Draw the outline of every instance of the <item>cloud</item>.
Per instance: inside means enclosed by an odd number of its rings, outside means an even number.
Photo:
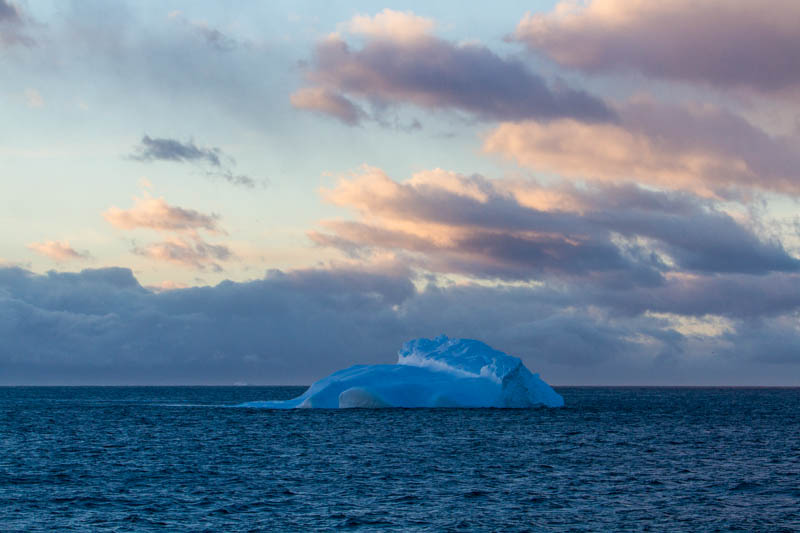
[[[129,209],[121,209],[115,206],[108,209],[103,215],[106,220],[115,227],[127,230],[145,228],[163,231],[193,231],[201,229],[213,232],[220,232],[217,223],[220,216],[213,214],[204,214],[194,210],[169,205],[163,198],[154,198],[146,194],[141,198],[134,198],[134,206]]]
[[[0,22],[4,23],[11,22],[17,22],[21,19],[19,11],[15,4],[12,3],[7,0],[0,0]]]
[[[800,365],[796,349],[800,335],[790,313],[769,321],[733,319],[724,330],[699,333],[681,332],[662,316],[637,315],[617,318],[601,307],[589,306],[581,291],[555,290],[550,287],[490,287],[468,284],[419,288],[404,276],[353,269],[273,271],[261,279],[240,283],[227,281],[215,286],[152,292],[140,286],[130,270],[119,268],[39,275],[23,269],[2,267],[0,271],[0,337],[0,383],[9,384],[227,384],[239,381],[269,384],[307,384],[333,371],[357,363],[387,363],[395,361],[397,348],[408,338],[444,333],[481,339],[502,350],[522,357],[527,365],[550,382],[560,384],[656,383],[715,384],[726,383],[795,385]]]
[[[195,22],[193,25],[194,29],[205,41],[208,45],[220,51],[229,51],[235,48],[239,44],[234,39],[215,28],[213,28],[202,22]]]
[[[312,88],[303,88],[293,93],[290,97],[291,104],[296,108],[314,111],[330,115],[349,125],[357,125],[366,114],[360,107],[341,95],[326,89],[318,87]]]
[[[174,139],[162,138],[154,138],[144,135],[139,145],[135,147],[135,151],[131,158],[141,161],[163,161],[188,162],[201,161],[216,167],[221,166],[220,156],[223,154],[219,148],[198,148],[193,141],[182,142]]]
[[[22,31],[27,24],[27,20],[19,6],[15,3],[8,0],[0,0],[0,45],[7,47],[18,45],[31,46],[36,42]]]
[[[737,330],[726,335],[728,342],[725,352],[720,355],[724,357],[742,357],[757,360],[769,365],[781,365],[791,364],[797,361],[797,355],[800,351],[800,337],[796,323],[797,319],[796,315],[787,315],[768,321],[753,321],[742,324]]]
[[[146,288],[155,292],[166,291],[178,289],[185,289],[189,287],[189,285],[184,283],[172,281],[173,280],[165,280],[160,283],[154,286],[147,286]]]
[[[623,316],[636,316],[649,312],[673,314],[679,316],[701,317],[709,315],[751,320],[778,316],[800,310],[800,276],[795,272],[775,272],[758,276],[742,274],[706,275],[680,275],[670,276],[660,286],[642,287],[631,287],[623,291],[591,286],[587,283],[575,285],[575,290],[581,292],[584,299],[595,305],[606,307]]]
[[[207,177],[214,178],[220,178],[234,185],[242,186],[248,188],[254,188],[259,182],[247,175],[241,174],[237,174],[229,169],[223,169],[218,171],[207,171],[204,173]],[[262,179],[260,182],[261,186],[266,186],[270,182],[266,179]]]
[[[200,37],[210,47],[221,52],[228,52],[236,48],[239,44],[236,39],[211,26],[206,21],[193,21],[185,17],[181,11],[177,10],[169,13],[168,17],[191,30],[196,35]]]
[[[235,259],[235,254],[225,245],[208,243],[201,237],[200,230],[218,234],[225,232],[218,226],[219,216],[215,214],[206,214],[193,210],[170,205],[162,198],[154,198],[146,194],[141,198],[134,198],[134,205],[131,209],[110,208],[103,213],[104,218],[114,227],[125,230],[150,229],[167,235],[166,240],[141,246],[134,246],[132,253],[157,261],[177,264],[188,268],[203,269],[209,268],[215,271],[221,271],[222,267],[216,262]]]
[[[540,124],[532,121],[501,124],[486,137],[484,147],[487,152],[498,153],[514,159],[520,164],[532,169],[577,179],[609,183],[624,181],[632,181],[664,188],[689,190],[705,195],[728,195],[755,189],[798,195],[800,190],[800,138],[772,136],[738,116],[714,106],[683,106],[660,103],[647,99],[639,99],[618,107],[619,123],[586,124],[568,118]]]
[[[699,2],[688,0],[664,0],[657,2],[642,0],[593,0],[583,4],[561,1],[551,13],[526,15],[519,24],[512,38],[525,42],[533,51],[542,52],[560,64],[590,72],[636,71],[652,77],[709,84],[719,87],[745,87],[769,91],[796,88],[800,82],[800,67],[795,59],[800,51],[800,36],[796,22],[800,17],[800,4],[792,0],[775,0],[759,3],[746,0],[714,0]]]
[[[175,290],[155,293],[140,287],[128,269],[85,270],[79,273],[52,273],[42,276],[16,268],[0,268],[0,333],[6,341],[0,348],[0,381],[136,383],[159,381],[169,383],[230,383],[243,380],[271,383],[305,383],[321,371],[332,371],[350,362],[354,349],[373,362],[391,358],[396,346],[382,346],[365,331],[379,331],[395,337],[397,346],[402,336],[389,332],[395,323],[392,308],[414,293],[410,280],[361,271],[331,273],[320,271],[273,272],[263,279],[244,284],[225,282],[217,286]],[[351,336],[364,328],[359,339]]]
[[[362,35],[377,39],[388,37],[394,40],[411,42],[429,37],[436,25],[434,20],[416,15],[412,12],[399,12],[387,8],[372,17],[365,15],[355,15],[346,26],[350,33]]]
[[[377,108],[393,105],[408,104],[428,109],[446,109],[460,111],[479,119],[494,120],[550,119],[568,117],[589,121],[605,121],[613,119],[613,112],[600,100],[582,91],[570,88],[562,83],[549,85],[544,78],[529,71],[520,61],[502,58],[481,44],[456,44],[440,39],[429,33],[433,23],[409,13],[400,13],[386,9],[374,17],[356,16],[346,27],[364,38],[363,47],[354,49],[337,34],[329,36],[317,44],[311,69],[306,78],[319,88],[317,93],[309,93],[307,88],[295,94],[295,98],[319,104],[303,106],[342,118],[342,110],[349,107],[343,101],[363,100]],[[324,106],[319,95],[325,95]]]
[[[226,245],[216,245],[207,243],[198,238],[175,237],[165,241],[149,244],[143,247],[137,247],[132,250],[135,254],[143,256],[156,261],[173,263],[178,265],[202,270],[208,267],[215,271],[223,270],[216,261],[225,261],[230,259],[234,256]]]
[[[164,138],[154,138],[144,135],[139,145],[134,148],[134,152],[130,157],[135,160],[144,162],[165,161],[200,164],[212,168],[203,172],[207,177],[220,178],[234,185],[239,185],[251,188],[255,186],[255,180],[246,175],[236,174],[230,169],[229,165],[236,165],[235,161],[232,157],[225,155],[219,147],[203,148],[196,146],[193,141],[182,142],[174,139]]]
[[[637,186],[545,187],[533,182],[487,179],[480,176],[465,176],[440,170],[420,172],[404,183],[395,181],[379,169],[366,167],[361,175],[341,181],[336,188],[323,192],[328,201],[357,211],[359,219],[323,221],[326,232],[310,232],[310,238],[320,245],[339,248],[352,257],[367,258],[378,251],[405,254],[405,259],[421,270],[502,280],[585,279],[601,285],[610,284],[661,285],[665,275],[675,272],[765,274],[769,272],[795,272],[800,270],[800,260],[788,254],[780,242],[761,239],[726,213],[716,210],[712,202],[687,194],[650,191]]]
[[[79,252],[72,248],[67,240],[62,241],[54,241],[34,242],[27,245],[28,248],[55,261],[60,262],[74,260],[84,260],[90,257],[89,252]]]

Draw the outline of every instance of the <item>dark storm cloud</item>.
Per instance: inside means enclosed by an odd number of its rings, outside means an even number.
[[[800,34],[797,30],[797,21],[800,17],[800,4],[793,0],[771,0],[767,2],[752,2],[748,0],[718,0],[699,2],[683,0],[664,0],[657,2],[634,2],[619,0],[594,0],[583,5],[563,2],[550,14],[527,14],[517,27],[514,38],[524,42],[533,50],[542,52],[559,63],[594,73],[613,71],[638,71],[653,77],[707,83],[720,87],[744,86],[760,90],[779,90],[795,88],[800,84],[800,66],[796,60],[800,50]]]
[[[130,156],[132,159],[145,162],[160,161],[167,161],[183,163],[192,163],[212,167],[212,170],[207,170],[203,173],[209,177],[222,179],[234,185],[239,185],[251,188],[255,186],[255,180],[245,175],[235,174],[228,166],[237,164],[233,158],[224,154],[220,148],[216,147],[205,148],[199,147],[191,140],[184,142],[175,139],[165,138],[152,138],[145,134]]]
[[[800,336],[795,325],[797,320],[797,315],[782,317],[776,320],[765,321],[757,320],[742,324],[736,331],[726,335],[729,344],[723,355],[730,358],[742,358],[770,365],[783,365],[797,363],[800,352]]]
[[[442,333],[481,339],[500,349],[522,357],[532,370],[542,372],[545,379],[559,383],[675,382],[705,350],[748,337],[746,355],[731,353],[714,364],[728,370],[770,358],[775,367],[769,379],[787,384],[787,370],[800,365],[797,353],[789,351],[800,339],[790,314],[766,322],[756,318],[739,321],[727,333],[708,338],[692,338],[665,324],[664,320],[640,313],[618,319],[578,287],[555,290],[551,287],[490,287],[474,285],[432,286],[418,290],[405,276],[357,270],[306,270],[270,273],[262,279],[244,283],[224,282],[216,286],[153,292],[141,287],[129,270],[116,268],[38,275],[19,268],[0,268],[0,383],[26,383],[213,383],[305,383],[353,363],[392,363],[403,340]],[[678,375],[658,367],[660,357],[667,354],[679,362]],[[728,308],[747,307],[747,295],[729,297]],[[691,383],[717,383],[707,375],[698,375]],[[749,277],[731,278],[730,284],[749,284]],[[795,289],[794,312],[800,302]],[[769,283],[769,276],[762,279],[762,288]],[[785,348],[766,352],[779,344]]]
[[[794,272],[800,270],[800,260],[788,254],[780,242],[761,239],[750,230],[739,224],[728,214],[694,205],[691,212],[676,214],[670,211],[650,210],[644,211],[628,208],[586,214],[585,220],[587,224],[603,227],[627,236],[641,236],[656,240],[655,247],[670,256],[682,270],[703,272],[763,274],[772,271]],[[651,193],[657,195],[664,193]]]
[[[634,316],[648,311],[689,316],[718,315],[736,319],[756,319],[760,317],[772,317],[786,313],[796,312],[800,307],[800,275],[793,273],[773,273],[759,276],[735,274],[700,276],[674,276],[657,286],[647,287],[629,287],[623,291],[597,287],[588,283],[575,285],[576,289],[581,291],[586,301],[609,308],[615,313],[628,316]]]
[[[587,121],[606,121],[614,119],[614,113],[599,99],[581,90],[573,89],[562,83],[549,83],[541,76],[530,71],[518,60],[502,58],[481,44],[455,44],[416,30],[411,33],[383,32],[369,26],[363,47],[353,48],[338,36],[328,37],[317,45],[308,79],[323,89],[305,89],[301,91],[322,90],[328,95],[325,106],[320,105],[320,99],[298,98],[299,92],[292,99],[294,106],[330,113],[342,118],[343,105],[331,106],[332,99],[349,101],[353,98],[364,99],[378,108],[391,104],[408,104],[431,109],[447,109],[461,111],[483,120],[515,120],[531,119],[544,120],[566,117]]]
[[[8,383],[14,369],[57,380],[80,381],[83,371],[102,372],[107,382],[144,381],[189,382],[230,382],[244,379],[278,383],[305,382],[315,376],[351,362],[353,357],[390,359],[400,337],[389,347],[381,346],[370,335],[386,336],[395,324],[391,307],[413,294],[413,287],[407,279],[366,273],[334,273],[316,272],[272,273],[262,280],[241,284],[225,282],[217,286],[153,293],[141,287],[127,269],[87,270],[77,274],[49,273],[43,277],[20,269],[0,268],[0,334],[6,341],[0,349],[0,377]]]

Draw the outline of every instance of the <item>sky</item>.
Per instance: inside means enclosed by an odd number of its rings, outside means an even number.
[[[509,1],[487,6],[460,2],[273,2],[0,0],[0,369],[0,385],[306,384],[353,363],[393,363],[404,340],[440,335],[475,338],[514,355],[553,385],[800,385],[800,25],[800,4],[793,0],[665,0]]]

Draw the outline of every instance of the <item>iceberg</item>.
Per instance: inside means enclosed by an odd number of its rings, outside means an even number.
[[[284,401],[260,401],[244,403],[241,407],[280,409],[303,408],[361,408],[488,407],[503,408],[560,407],[564,405],[564,399],[536,374],[531,373],[518,358],[494,349],[480,341],[469,339],[451,339],[444,335],[431,339],[422,338],[406,342],[399,352],[397,364],[357,365],[336,372],[314,383],[299,397]]]

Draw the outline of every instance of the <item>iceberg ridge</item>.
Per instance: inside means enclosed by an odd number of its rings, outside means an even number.
[[[240,406],[279,409],[312,408],[456,407],[528,408],[537,406],[560,407],[564,405],[563,398],[546,383],[526,368],[520,359],[493,349],[480,341],[469,339],[450,339],[443,335],[432,339],[420,338],[405,343],[399,352],[397,364],[357,365],[336,372],[314,383],[299,397],[284,401],[248,402]]]

